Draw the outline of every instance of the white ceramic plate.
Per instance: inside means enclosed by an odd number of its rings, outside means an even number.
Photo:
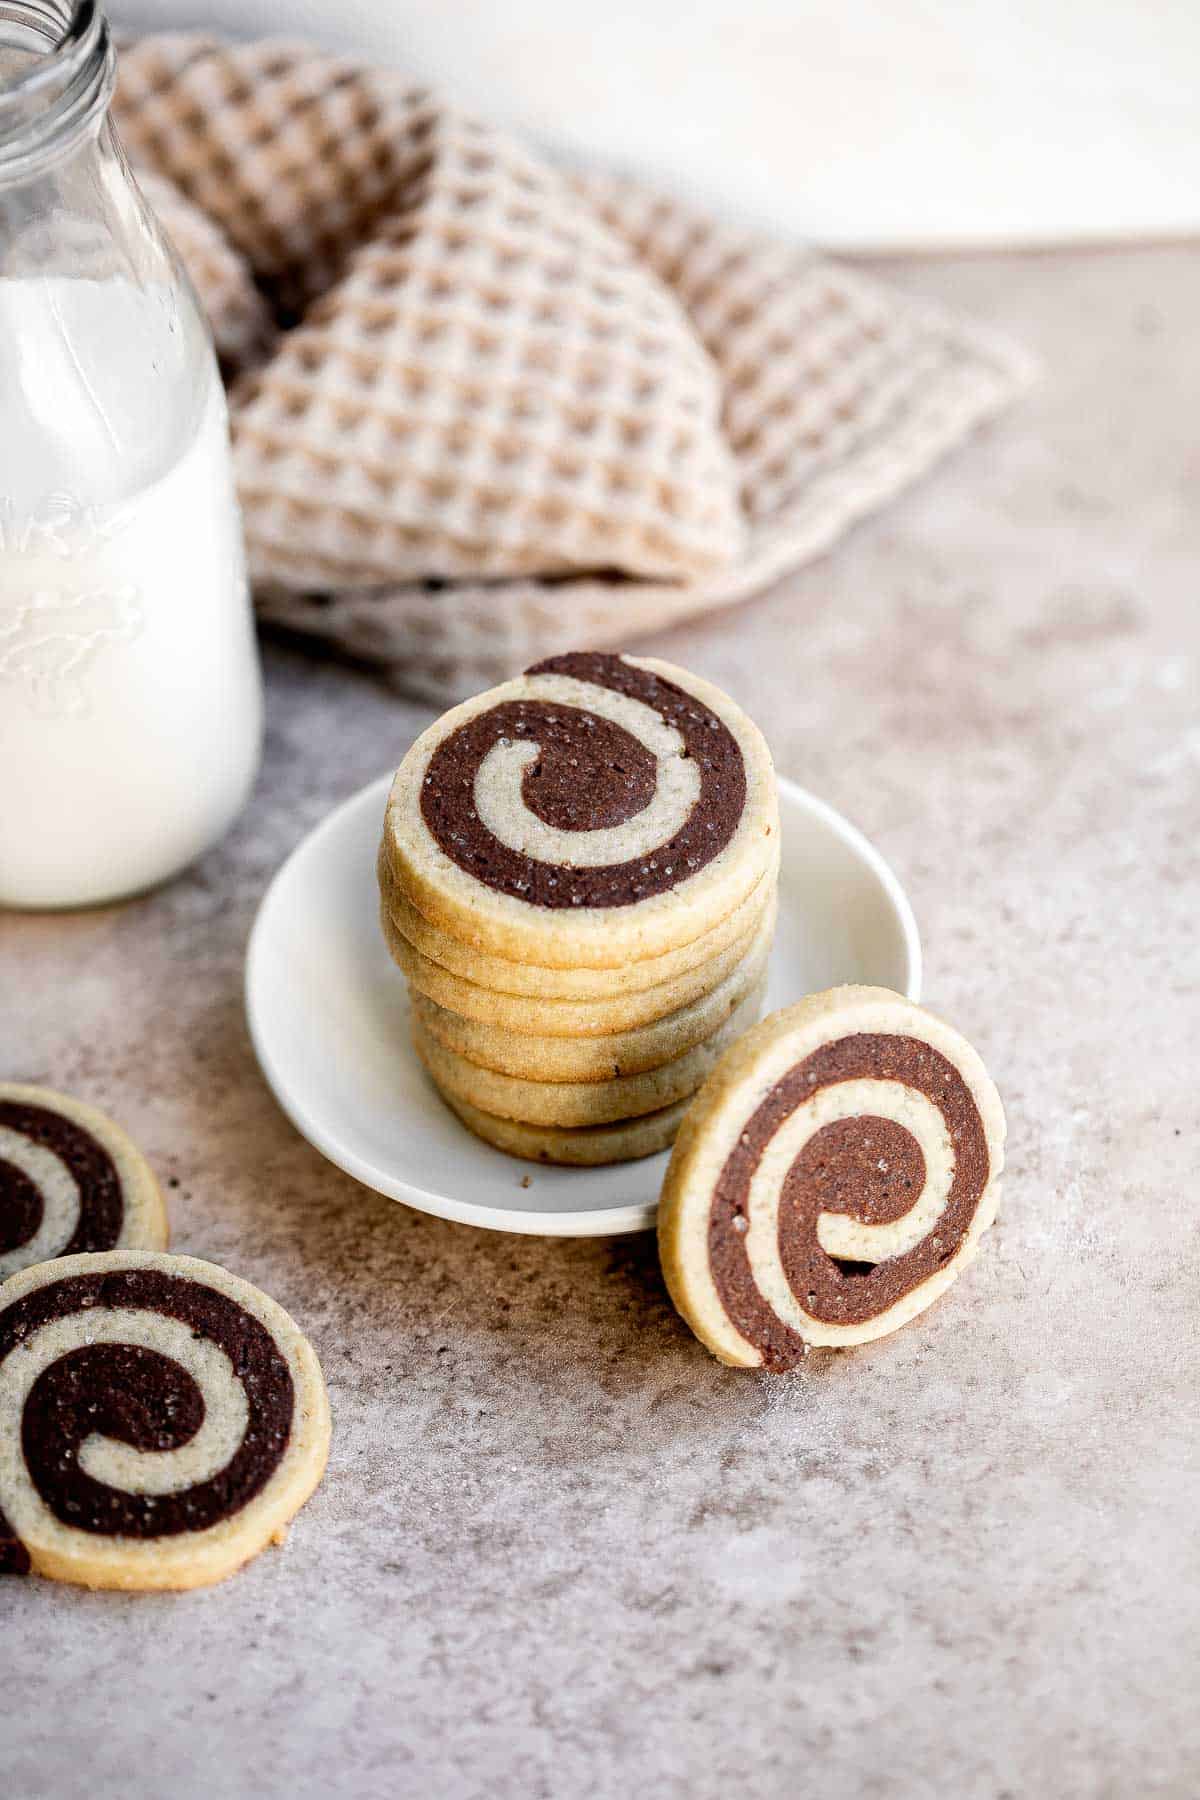
[[[487,1228],[539,1234],[584,1236],[623,1233],[653,1225],[667,1153],[630,1164],[596,1169],[553,1168],[515,1160],[475,1139],[442,1104],[409,1044],[406,988],[384,945],[378,925],[375,861],[390,776],[384,776],[341,805],[295,850],[272,881],[259,910],[247,953],[246,998],[250,1031],[262,1070],[282,1108],[304,1136],[331,1161],[369,1187],[426,1212]],[[910,906],[896,878],[872,845],[836,811],[787,781],[780,781],[782,855],[779,922],[771,964],[768,1005],[771,1011],[834,983],[866,981],[920,998],[920,940]]]

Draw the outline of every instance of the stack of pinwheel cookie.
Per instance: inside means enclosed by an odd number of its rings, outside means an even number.
[[[552,659],[448,712],[416,741],[397,773],[389,796],[378,863],[382,926],[392,956],[410,983],[414,1045],[444,1099],[470,1131],[511,1154],[545,1163],[594,1164],[630,1160],[668,1147],[692,1098],[724,1051],[761,1013],[775,919],[779,845],[776,787],[769,753],[758,729],[726,695],[696,676],[656,659],[576,652]]]

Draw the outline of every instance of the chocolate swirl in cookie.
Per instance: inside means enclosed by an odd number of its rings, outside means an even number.
[[[62,1525],[95,1536],[147,1541],[203,1531],[237,1515],[262,1491],[286,1454],[295,1408],[294,1384],[287,1361],[266,1325],[216,1287],[154,1268],[136,1267],[62,1277],[0,1306],[0,1383],[6,1408],[18,1416],[20,1451],[11,1492],[0,1492],[9,1520],[0,1515],[0,1569],[23,1573],[30,1566],[16,1524],[24,1501],[45,1507]]]
[[[499,702],[455,729],[432,753],[421,792],[421,814],[434,840],[456,864],[493,889],[547,909],[624,907],[676,887],[712,862],[730,842],[742,817],[748,789],[742,751],[728,727],[708,706],[673,682],[611,654],[573,653],[536,664],[527,675],[566,676],[600,693],[621,696],[625,722],[573,700],[525,698]],[[624,840],[634,853],[613,854]]]
[[[121,1236],[125,1210],[122,1184],[111,1154],[87,1129],[64,1114],[27,1101],[0,1097],[0,1279],[30,1262],[78,1252],[114,1248]]]
[[[960,1251],[991,1176],[988,1138],[973,1091],[948,1056],[916,1037],[889,1033],[853,1033],[820,1046],[775,1083],[747,1120],[715,1183],[708,1223],[708,1257],[713,1284],[730,1321],[772,1370],[790,1368],[806,1353],[805,1323],[857,1327],[880,1317],[944,1270]]]

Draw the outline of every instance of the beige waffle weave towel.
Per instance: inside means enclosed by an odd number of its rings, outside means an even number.
[[[476,124],[397,75],[282,43],[233,46],[172,34],[125,47],[117,105],[122,135],[207,307],[230,386],[236,464],[260,613],[390,666],[404,686],[440,702],[460,697],[564,647],[626,643],[668,622],[739,599],[827,547],[852,521],[902,488],[1015,394],[1028,376],[1020,353],[806,252],[718,225],[622,180],[562,177],[501,133]]]

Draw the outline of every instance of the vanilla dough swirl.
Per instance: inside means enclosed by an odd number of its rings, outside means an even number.
[[[741,750],[729,728],[707,705],[672,682],[613,655],[574,652],[536,664],[527,674],[565,676],[580,684],[580,704],[525,698],[499,702],[454,730],[432,753],[421,791],[421,813],[432,838],[457,865],[489,888],[546,909],[622,907],[664,892],[697,873],[724,851],[737,829],[746,804],[746,771]],[[588,689],[599,692],[594,706],[587,706]]]

